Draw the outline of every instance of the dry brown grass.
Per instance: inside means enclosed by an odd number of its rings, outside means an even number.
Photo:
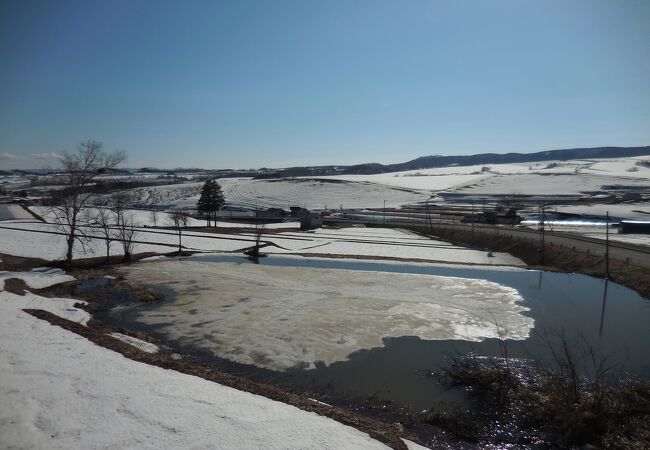
[[[529,372],[513,370],[504,358],[455,357],[449,367],[441,375],[450,385],[468,388],[472,412],[455,412],[447,416],[437,413],[427,419],[434,424],[445,427],[461,437],[475,441],[490,440],[490,434],[487,430],[495,424],[514,423],[525,440],[538,439],[552,446],[563,448],[594,446],[598,448],[650,448],[650,387],[645,381],[616,379],[614,368],[604,363],[605,359],[596,359],[591,348],[575,349],[562,336],[555,349],[554,362],[545,364],[532,362],[526,367],[535,369]],[[593,369],[579,376],[576,367],[584,365],[583,356],[593,361]],[[483,430],[479,429],[477,422],[482,422]],[[468,422],[476,425],[469,427]]]

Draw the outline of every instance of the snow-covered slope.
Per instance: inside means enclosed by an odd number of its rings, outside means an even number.
[[[84,338],[29,315],[22,308],[40,308],[50,303],[72,308],[73,300],[45,299],[29,293],[23,296],[0,290],[0,405],[0,445],[4,448],[61,449],[133,448],[144,449],[179,448],[248,449],[380,449],[388,448],[363,433],[325,417],[265,398],[219,385],[199,378],[129,360],[117,353],[97,346]]]

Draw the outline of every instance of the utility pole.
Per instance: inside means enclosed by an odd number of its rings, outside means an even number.
[[[494,212],[495,223],[496,239],[496,243],[498,249],[499,241],[499,216],[497,210],[496,203],[493,210]]]
[[[471,232],[472,240],[474,240],[474,232],[475,218],[474,213],[475,215],[475,200],[472,200],[472,211],[471,218],[472,216],[471,223]]]
[[[605,276],[608,280],[609,278],[609,213],[607,210],[606,217],[606,243],[605,262]]]
[[[545,212],[543,202],[540,205],[541,216],[541,220],[539,224],[540,238],[540,251],[541,265],[544,265],[545,261]]]

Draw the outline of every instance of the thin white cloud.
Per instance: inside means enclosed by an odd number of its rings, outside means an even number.
[[[0,160],[15,160],[20,159],[18,156],[12,153],[4,152],[0,152]]]
[[[47,152],[43,153],[37,153],[31,154],[32,158],[39,160],[46,159],[58,159],[58,160],[62,159],[62,156],[56,153],[52,152]]]

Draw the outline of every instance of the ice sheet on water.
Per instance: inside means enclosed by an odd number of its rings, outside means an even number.
[[[498,322],[501,330],[507,330],[509,339],[525,339],[534,325],[533,319],[523,314],[528,309],[521,304],[522,298],[516,290],[490,281],[440,276],[297,267],[168,260],[136,265],[123,269],[129,281],[163,285],[177,293],[176,300],[138,310],[138,320],[157,327],[171,338],[198,347],[234,361],[280,370],[298,366],[313,366],[318,360],[328,364],[346,359],[353,351],[382,346],[384,337],[416,336],[432,340],[462,339],[478,341],[499,336]]]

